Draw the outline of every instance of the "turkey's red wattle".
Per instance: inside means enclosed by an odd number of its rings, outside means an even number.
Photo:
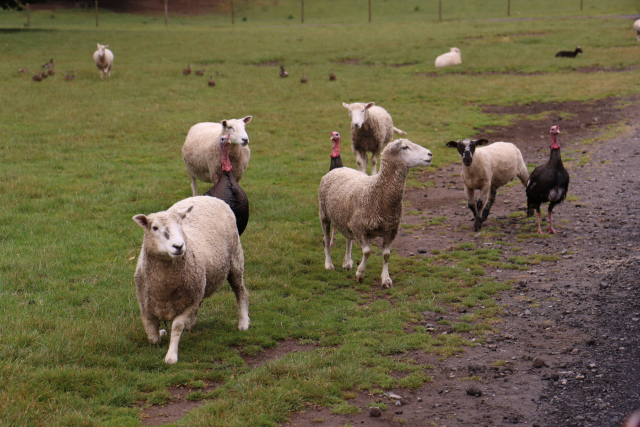
[[[335,158],[340,157],[340,138],[338,137],[339,138],[332,139],[333,143],[332,152],[331,150],[330,157]]]
[[[229,143],[225,143],[221,142],[220,144],[221,152],[221,167],[223,172],[229,172],[232,170],[232,166],[228,155],[228,151]]]
[[[560,146],[558,142],[558,133],[553,133],[551,134],[550,149],[552,150],[556,150],[560,149]]]

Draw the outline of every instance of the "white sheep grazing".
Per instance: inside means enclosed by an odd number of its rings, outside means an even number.
[[[224,120],[220,123],[204,122],[192,126],[188,133],[182,149],[182,157],[187,169],[191,182],[192,193],[194,197],[198,195],[197,180],[215,184],[219,180],[221,172],[221,154],[219,142],[221,137],[228,134],[230,141],[228,153],[236,180],[240,181],[248,165],[250,158],[249,137],[244,127],[252,120],[252,116],[247,116],[242,119],[236,119]]]
[[[109,45],[102,45],[98,43],[97,46],[97,51],[93,53],[93,58],[96,65],[100,72],[101,78],[103,80],[105,73],[110,77],[114,56],[111,50],[108,49]]]
[[[450,49],[450,52],[443,54],[437,57],[435,61],[435,67],[440,68],[454,65],[458,65],[462,63],[461,58],[461,53],[459,49],[455,47]]]
[[[383,237],[383,266],[381,278],[383,287],[389,287],[393,284],[388,271],[388,262],[391,246],[398,233],[403,211],[403,199],[407,176],[411,167],[426,166],[431,164],[432,154],[429,150],[403,138],[389,144],[382,153],[382,163],[378,174],[369,176],[359,171],[345,167],[332,170],[322,178],[319,189],[319,215],[324,237],[325,269],[334,270],[330,252],[331,224],[346,237],[346,252],[342,267],[350,271],[353,267],[351,252],[353,240],[357,240],[362,246],[363,258],[357,270],[356,281],[363,282],[367,259],[371,253],[370,240],[379,237]]]
[[[388,112],[383,108],[376,106],[374,102],[364,103],[356,103],[348,104],[343,102],[343,106],[348,109],[351,120],[351,138],[352,148],[355,156],[359,171],[366,173],[367,163],[368,165],[367,152],[372,152],[371,163],[371,175],[376,175],[377,164],[380,154],[387,144],[392,141],[394,132],[406,136],[406,132],[394,127],[392,119]]]
[[[639,42],[640,40],[640,19],[639,19],[634,22],[633,27],[636,33],[636,37]]]
[[[463,164],[461,175],[464,183],[468,206],[473,213],[475,221],[474,226],[474,231],[480,231],[482,224],[487,218],[496,196],[497,189],[505,185],[517,177],[526,188],[528,178],[528,171],[520,151],[514,144],[506,142],[496,142],[485,147],[475,148],[488,143],[486,139],[473,140],[469,139],[458,141],[451,141],[446,144],[447,147],[457,149]],[[480,198],[475,202],[475,190],[480,190]]]
[[[172,321],[170,344],[164,363],[173,364],[178,361],[178,346],[183,329],[189,330],[195,323],[197,313],[204,298],[208,297],[228,280],[238,302],[239,330],[247,330],[250,323],[248,312],[248,293],[243,281],[244,265],[244,256],[234,214],[226,203],[214,197],[201,196],[181,200],[166,211],[151,214],[147,216],[141,214],[133,217],[134,221],[146,230],[134,277],[142,321],[150,342],[156,345],[167,332],[159,329],[159,320]]]

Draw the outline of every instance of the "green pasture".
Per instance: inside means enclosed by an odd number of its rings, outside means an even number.
[[[541,260],[505,256],[500,249],[480,249],[467,242],[423,259],[390,258],[390,272],[396,287],[383,291],[376,282],[381,272],[380,249],[374,249],[363,285],[354,283],[355,272],[324,271],[321,228],[317,217],[317,186],[329,167],[330,130],[342,133],[345,166],[356,166],[349,149],[349,117],[341,102],[372,101],[386,108],[412,141],[432,149],[435,168],[458,161],[456,153],[444,148],[444,142],[474,135],[478,127],[509,123],[514,117],[482,114],[481,105],[539,101],[584,100],[640,93],[640,44],[635,39],[629,19],[611,17],[513,21],[436,22],[407,14],[391,23],[374,17],[374,24],[355,24],[354,14],[333,14],[322,8],[325,18],[354,25],[319,26],[255,25],[258,6],[247,7],[247,22],[213,27],[214,17],[179,18],[185,25],[143,24],[144,16],[105,14],[98,29],[87,24],[88,12],[61,11],[33,13],[31,29],[25,29],[21,12],[0,12],[0,407],[0,426],[140,426],[140,408],[170,400],[166,387],[181,385],[202,388],[206,381],[218,383],[216,391],[193,393],[191,399],[207,401],[178,425],[227,426],[275,426],[310,402],[343,411],[354,390],[375,393],[396,387],[415,388],[430,381],[429,366],[393,356],[414,349],[454,358],[498,324],[501,307],[492,296],[509,286],[485,275],[485,266],[520,269]],[[241,183],[251,202],[251,218],[242,239],[252,324],[247,332],[238,332],[235,300],[228,286],[203,304],[194,330],[182,338],[177,366],[162,363],[168,344],[149,345],[140,322],[133,277],[143,232],[130,217],[163,210],[191,194],[180,152],[187,131],[194,123],[250,116],[255,117],[247,127],[251,140],[252,160]],[[253,369],[246,365],[241,356],[256,355],[289,337],[314,348]],[[464,306],[469,309],[448,335],[416,325],[409,334],[405,326],[421,322],[423,310],[440,312]],[[91,58],[97,42],[110,45],[115,57],[112,78],[102,82]],[[463,65],[435,73],[433,60],[454,45],[462,49]],[[16,71],[24,66],[34,73],[53,56],[57,75],[38,83]],[[598,13],[638,13],[625,0],[598,5]],[[573,60],[555,59],[555,51],[581,45],[586,53]],[[572,67],[631,67],[632,71],[575,73]],[[344,252],[344,238],[338,236],[332,259],[338,267]],[[187,64],[206,69],[206,77],[180,75]],[[266,6],[264,24],[276,23],[275,7]],[[430,221],[458,226],[456,217],[444,220],[435,213]],[[286,65],[291,77],[281,80],[276,63]],[[64,82],[63,71],[74,68],[76,80]],[[205,82],[217,71],[217,87],[209,88]],[[339,77],[335,83],[327,80],[330,69]],[[362,257],[359,248],[354,248],[354,261]],[[282,10],[296,3],[282,0]],[[305,72],[310,83],[298,83]],[[411,175],[410,185],[422,185]]]

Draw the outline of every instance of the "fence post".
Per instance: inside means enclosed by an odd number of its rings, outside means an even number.
[[[371,0],[368,0],[368,14],[369,12],[368,18],[369,18],[368,22],[371,23],[372,21],[372,15]]]
[[[168,0],[165,0],[164,4],[165,8],[165,26],[169,25],[168,24]]]
[[[301,0],[301,23],[304,23],[304,0]]]
[[[99,25],[98,14],[98,0],[95,0],[95,9],[96,27],[100,26]]]
[[[439,21],[442,21],[442,0],[439,0]]]
[[[232,25],[236,24],[235,23],[234,14],[234,4],[233,0],[231,0],[231,15]]]
[[[27,19],[27,27],[30,27],[30,14],[29,3],[26,3]]]
[[[507,0],[508,2],[507,15],[510,16],[510,6],[511,0]]]
[[[583,0],[580,0],[580,9],[582,12],[583,8]]]

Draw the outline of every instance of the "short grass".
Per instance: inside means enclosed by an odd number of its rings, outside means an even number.
[[[485,276],[485,267],[527,265],[526,257],[500,262],[500,251],[465,243],[421,260],[392,257],[390,268],[396,287],[383,291],[376,283],[381,267],[379,248],[371,259],[364,284],[355,285],[353,272],[325,271],[317,212],[317,185],[329,166],[329,130],[348,135],[348,117],[340,102],[373,101],[385,107],[411,140],[433,150],[435,168],[457,161],[456,155],[443,147],[446,141],[473,135],[474,128],[507,123],[513,118],[482,114],[480,104],[591,99],[640,93],[640,84],[634,72],[577,74],[567,71],[572,66],[638,65],[640,48],[626,19],[614,18],[444,23],[404,16],[388,23],[374,18],[374,24],[304,27],[279,24],[280,14],[254,24],[255,9],[247,9],[245,23],[215,25],[215,17],[179,18],[184,24],[167,27],[146,17],[105,13],[98,29],[87,24],[88,12],[61,11],[33,13],[31,29],[24,29],[22,13],[0,12],[3,60],[0,64],[0,323],[0,424],[11,426],[140,426],[140,406],[170,402],[167,387],[185,385],[201,389],[206,380],[220,384],[213,392],[194,392],[189,399],[208,399],[208,403],[189,414],[180,425],[275,425],[310,404],[321,404],[344,413],[351,411],[344,392],[415,388],[429,382],[428,367],[395,361],[391,356],[417,349],[450,358],[473,344],[469,337],[494,327],[502,310],[492,297],[510,286]],[[203,304],[195,329],[183,337],[178,365],[163,365],[167,344],[149,345],[140,321],[132,277],[143,234],[130,217],[163,210],[191,193],[179,151],[190,126],[198,122],[251,115],[255,117],[248,127],[253,157],[242,184],[251,202],[251,220],[243,237],[252,324],[248,332],[237,332],[235,300],[227,286]],[[404,327],[420,321],[424,310],[439,312],[464,305],[474,314],[453,323],[454,334],[418,329],[409,334]],[[318,345],[314,351],[292,354],[252,370],[241,357],[258,355],[287,337]],[[116,55],[112,79],[101,82],[91,58],[96,42],[109,44]],[[454,45],[462,48],[465,64],[430,77],[419,74],[433,72],[433,58]],[[19,67],[34,70],[54,56],[57,75],[38,84],[16,72]],[[586,12],[596,14],[637,12],[624,1],[585,3]],[[179,74],[188,62],[221,73],[213,90],[206,86],[206,79]],[[580,44],[586,53],[570,63],[553,58],[554,51]],[[460,75],[458,71],[503,71],[545,72],[531,76],[491,74]],[[255,65],[284,62],[292,77],[279,79],[277,67]],[[333,260],[339,265],[345,241],[338,237]],[[59,74],[75,67],[76,80],[64,83]],[[325,14],[352,24],[354,14]],[[475,17],[478,11],[462,1],[459,8]],[[347,167],[356,165],[347,148],[343,157]],[[338,82],[327,81],[330,68],[338,75]],[[310,78],[306,86],[297,82],[303,72]],[[407,373],[400,380],[391,371]]]

